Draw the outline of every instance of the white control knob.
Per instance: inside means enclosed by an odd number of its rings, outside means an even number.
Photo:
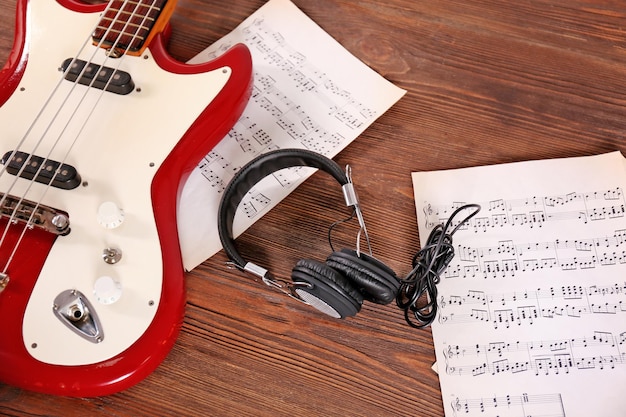
[[[113,229],[119,227],[123,223],[124,219],[124,212],[118,205],[110,201],[108,201],[103,203],[99,206],[97,215],[99,223],[105,228],[109,229]]]
[[[122,287],[121,283],[109,276],[102,276],[95,281],[94,288],[94,294],[97,300],[101,303],[106,305],[114,303],[119,300],[122,294]]]

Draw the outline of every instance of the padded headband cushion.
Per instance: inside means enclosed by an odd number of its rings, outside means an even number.
[[[240,169],[235,175],[225,190],[218,211],[218,231],[222,245],[230,260],[240,267],[244,267],[246,262],[236,249],[233,234],[233,222],[237,208],[246,194],[254,185],[267,176],[282,169],[293,167],[304,166],[320,169],[332,175],[342,186],[349,182],[343,170],[333,161],[317,153],[303,149],[281,149],[268,152],[257,157]]]
[[[364,253],[357,254],[354,250],[343,249],[340,251],[334,252],[327,258],[326,263],[328,266],[344,274],[363,295],[366,300],[381,304],[387,304],[395,299],[399,289],[400,283],[394,272],[384,264],[371,256]]]

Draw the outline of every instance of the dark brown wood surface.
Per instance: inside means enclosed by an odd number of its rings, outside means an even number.
[[[335,159],[341,164],[351,163],[376,255],[402,276],[410,270],[410,259],[419,246],[410,172],[445,169],[537,159],[588,155],[626,149],[626,76],[626,3],[614,0],[438,0],[294,0],[295,4],[352,53],[382,75],[409,93]],[[174,349],[161,366],[143,382],[119,394],[100,398],[82,399],[47,396],[0,384],[0,415],[56,416],[267,415],[443,416],[438,377],[430,368],[435,358],[431,331],[409,329],[397,307],[365,305],[359,316],[343,321],[332,320],[225,267],[225,255],[220,253],[187,274],[188,302],[183,328]],[[299,257],[323,260],[330,251],[326,239],[328,224],[346,215],[337,186],[324,174],[316,174],[238,240],[245,255],[286,276]],[[260,0],[180,0],[172,19],[171,55],[184,62],[227,33],[264,3]],[[15,0],[0,2],[0,60],[4,62],[11,48]],[[337,240],[352,244],[353,230],[340,230]]]

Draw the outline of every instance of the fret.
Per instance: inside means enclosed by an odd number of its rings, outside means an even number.
[[[154,24],[155,20],[154,18],[147,16],[141,19],[143,24],[139,24],[135,23],[131,20],[130,22],[125,23],[128,27],[143,28],[148,29]],[[112,23],[115,24],[116,20],[108,17],[102,17],[101,23],[107,24],[103,26],[102,24],[98,25],[98,29],[105,31]]]
[[[112,50],[114,56],[118,56],[128,51],[133,52],[142,50],[150,33],[162,12],[167,0],[113,0],[109,4],[93,34],[93,42],[100,47]]]

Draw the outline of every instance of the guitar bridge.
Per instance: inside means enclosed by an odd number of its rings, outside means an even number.
[[[36,227],[57,235],[67,235],[70,231],[69,218],[67,213],[57,210],[51,207],[35,203],[28,200],[18,198],[11,195],[6,195],[0,192],[0,217],[8,219],[11,223],[21,223],[30,228]]]

